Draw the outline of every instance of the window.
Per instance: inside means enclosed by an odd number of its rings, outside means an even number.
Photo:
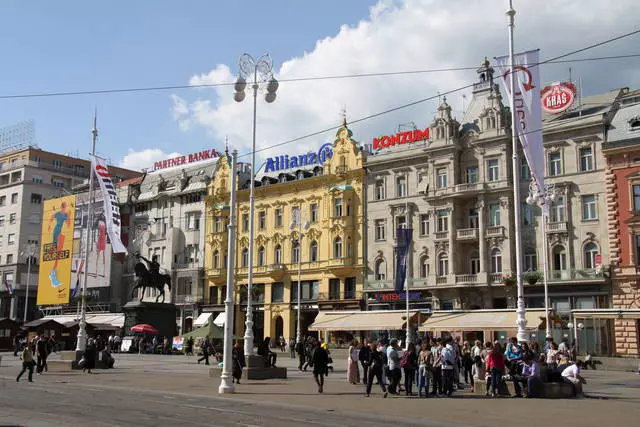
[[[386,229],[385,220],[376,220],[375,223],[375,240],[378,241],[384,241],[386,237],[385,232]]]
[[[296,264],[300,262],[300,248],[299,241],[296,240],[292,242],[292,263],[296,263]]]
[[[198,257],[199,255],[199,246],[197,245],[187,245],[185,248],[185,263],[198,263],[199,261]],[[158,255],[157,251],[157,247],[155,251],[155,255]],[[161,257],[161,261],[162,263],[162,259]]]
[[[421,258],[420,265],[420,277],[425,278],[427,278],[429,274],[429,257],[425,256]]]
[[[498,159],[491,159],[487,161],[487,180],[490,181],[495,181],[499,180],[499,166]]]
[[[318,220],[318,207],[317,203],[314,203],[310,205],[310,222],[313,223],[317,222]]]
[[[597,219],[596,204],[596,195],[586,195],[582,197],[582,212],[583,220],[593,220]]]
[[[470,208],[469,211],[469,219],[468,217],[469,223],[469,228],[473,229],[477,229],[479,227],[478,216],[478,212],[477,208]]]
[[[522,180],[529,181],[531,178],[531,174],[529,166],[527,160],[525,156],[521,156],[520,159],[520,179]]]
[[[280,244],[276,245],[274,252],[274,264],[278,265],[282,264],[282,249]]]
[[[404,216],[397,216],[396,219],[396,229],[403,228],[401,229],[407,228],[406,219],[406,217]]]
[[[222,227],[222,222],[220,216],[216,216],[214,220],[214,232],[218,233],[221,231]]]
[[[375,184],[375,200],[381,200],[385,199],[385,192],[384,181],[382,180],[377,180]]]
[[[640,211],[640,185],[633,185],[632,189],[633,193],[633,207],[634,211]]]
[[[385,280],[386,276],[386,265],[384,260],[380,259],[378,259],[375,264],[375,268],[374,272],[375,276],[375,280]]]
[[[60,180],[52,179],[52,185],[57,188],[65,188],[65,182]]]
[[[310,247],[310,260],[311,262],[315,262],[318,261],[318,244],[315,240],[311,242]]]
[[[5,236],[1,235],[0,236],[0,247],[4,246],[3,245],[3,237]]]
[[[282,227],[282,220],[283,218],[282,213],[282,209],[280,208],[276,208],[278,209],[275,209],[274,217],[275,223],[275,227]]]
[[[0,215],[0,227],[4,226],[5,220],[5,218],[3,214],[1,217]]]
[[[588,242],[584,247],[584,269],[596,269],[596,258],[599,252],[596,244],[592,242]]]
[[[442,209],[437,211],[437,232],[447,232],[448,230],[448,212],[446,209]]]
[[[420,217],[420,234],[421,236],[425,236],[429,235],[429,215],[427,214],[421,214]]]
[[[242,254],[241,266],[244,268],[248,267],[249,261],[249,252],[247,248],[243,248],[242,253]]]
[[[567,266],[566,261],[566,251],[564,247],[560,245],[553,247],[553,270],[558,271],[566,270]]]
[[[356,281],[355,277],[348,277],[345,279],[344,286],[344,294],[343,298],[346,299],[355,299],[356,297]]]
[[[333,248],[333,257],[336,258],[341,258],[342,256],[342,240],[339,236],[338,238],[334,239]]]
[[[329,280],[329,299],[332,300],[336,300],[340,299],[340,279],[333,278]]]
[[[17,204],[18,202],[18,193],[13,193],[11,196],[11,203],[13,204]]]
[[[43,178],[40,176],[36,175],[32,177],[32,182],[38,184],[42,184],[43,182]]]
[[[7,254],[6,257],[6,264],[12,264],[13,262],[13,254]],[[11,274],[13,273],[9,273],[7,274]]]
[[[258,214],[258,227],[261,231],[262,230],[266,228],[266,212],[264,211],[260,211]]]
[[[11,213],[9,217],[9,224],[15,224],[16,222],[16,213]]]
[[[8,245],[12,245],[15,244],[15,235],[14,233],[10,233],[9,235],[8,233]]]
[[[396,181],[396,196],[399,197],[406,197],[407,195],[407,180],[406,176],[399,176]]]
[[[535,226],[535,218],[532,206],[525,202],[525,203],[522,204],[522,224],[525,226]]]
[[[0,196],[0,206],[4,206],[6,203],[6,196]]]
[[[552,153],[548,155],[549,176],[558,176],[562,174],[562,170],[561,157],[560,153]]]
[[[261,245],[258,249],[258,266],[264,266],[265,264],[266,259],[265,254],[265,248],[262,246]]]
[[[565,200],[564,196],[558,196],[556,200],[551,207],[551,222],[565,222]]]
[[[341,198],[336,198],[334,201],[334,217],[342,217],[343,213],[343,199]]]
[[[470,167],[466,169],[466,183],[470,184],[474,184],[478,182],[478,167]]]
[[[591,147],[580,148],[579,154],[580,152],[580,172],[586,172],[594,170],[593,153]]]
[[[273,283],[271,286],[271,301],[274,302],[283,302],[284,300],[284,284],[282,283]]]
[[[56,159],[55,158],[52,162],[53,168],[56,169],[61,169],[62,167],[62,162],[60,160]]]
[[[501,222],[500,219],[500,205],[499,203],[489,204],[489,226],[495,227],[500,226]]]
[[[446,168],[438,168],[436,172],[437,177],[436,186],[438,188],[446,188],[447,186],[447,172]]]
[[[449,264],[448,254],[444,253],[443,253],[439,255],[438,262],[438,268],[437,270],[438,276],[445,276],[449,274],[448,270]]]
[[[537,256],[535,250],[531,249],[530,249],[525,252],[524,257],[524,270],[527,271],[536,271],[537,269]]]
[[[215,250],[213,254],[213,268],[219,268],[219,251]]]
[[[187,228],[190,230],[199,230],[200,226],[200,213],[196,213],[192,212],[193,213],[187,213]],[[216,219],[215,231],[218,232],[219,230],[218,220]]]
[[[502,271],[502,260],[501,251],[496,248],[492,250],[491,255],[491,272],[494,273],[501,273]]]
[[[473,253],[471,256],[470,261],[470,270],[471,274],[479,274],[480,270],[480,259],[477,253]]]
[[[249,214],[246,213],[242,215],[242,232],[247,232],[249,227]]]
[[[31,204],[41,204],[42,202],[42,195],[34,193],[32,193],[31,196]]]

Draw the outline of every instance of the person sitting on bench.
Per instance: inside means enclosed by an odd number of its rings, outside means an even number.
[[[579,360],[574,364],[570,365],[563,370],[561,374],[564,381],[572,384],[576,393],[576,397],[582,397],[582,385],[586,384],[586,380],[580,375],[580,371],[583,366],[583,362]]]
[[[270,337],[265,337],[263,342],[258,348],[258,355],[262,356],[265,360],[265,367],[275,367],[277,357],[276,353],[272,352],[269,347],[270,343]]]

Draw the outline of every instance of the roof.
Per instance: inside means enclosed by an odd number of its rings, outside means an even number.
[[[144,176],[141,176],[137,177],[123,180],[116,183],[115,184],[116,187],[120,187],[125,186],[138,184],[142,181],[143,177]]]
[[[29,328],[33,327],[37,327],[47,323],[49,322],[53,322],[57,323],[61,326],[64,326],[64,322],[59,321],[51,318],[50,317],[46,317],[44,318],[38,319],[25,323],[24,326]]]
[[[464,330],[468,331],[477,330],[504,330],[517,328],[516,320],[517,316],[515,309],[511,310],[480,310],[458,311],[436,311],[420,326],[420,330],[443,330],[447,331]],[[527,323],[526,329],[538,330],[545,316],[545,310],[527,310],[525,316]]]
[[[172,196],[202,191],[206,190],[209,179],[213,178],[216,167],[217,159],[211,159],[211,160],[199,162],[193,165],[160,170],[147,174],[142,181],[140,187],[141,194],[137,198],[138,202],[148,201],[163,196]]]
[[[552,114],[543,112],[543,127],[545,133],[554,132],[576,127],[594,124],[601,123],[603,119],[603,114],[608,113],[611,109],[614,103],[621,93],[621,89],[617,89],[605,93],[584,97],[580,102],[576,101],[573,108],[558,114]]]
[[[86,322],[94,327],[98,325],[108,325],[119,328],[122,328],[124,324],[124,313],[87,313],[86,318]],[[74,314],[70,315],[55,315],[47,316],[39,320],[46,320],[44,321],[53,320],[64,325],[72,324],[73,322],[77,322],[77,315]]]
[[[352,312],[354,311],[319,312],[314,322],[309,328],[309,330],[316,331],[350,331],[367,330],[371,331],[384,330],[400,330],[406,322],[406,312],[402,310],[396,311],[366,311]],[[411,318],[418,315],[418,311],[413,311],[409,313]]]

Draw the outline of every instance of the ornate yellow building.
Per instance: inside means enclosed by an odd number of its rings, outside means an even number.
[[[254,317],[254,330],[256,343],[264,337],[295,339],[296,333],[298,273],[300,267],[302,332],[306,333],[319,310],[346,310],[361,309],[363,305],[364,251],[365,246],[364,189],[364,156],[358,144],[352,140],[352,133],[345,124],[338,131],[334,143],[321,146],[319,152],[293,156],[283,155],[268,159],[255,178],[255,230],[253,291]],[[215,178],[209,186],[206,207],[205,283],[209,286],[209,304],[207,308],[215,313],[224,311],[228,233],[230,160],[225,156],[219,160]],[[249,181],[240,179],[238,193],[235,274],[235,336],[243,336],[246,306],[249,248]],[[302,237],[297,226],[291,227],[297,209],[301,210]]]

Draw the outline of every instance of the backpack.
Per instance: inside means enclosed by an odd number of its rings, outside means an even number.
[[[411,367],[412,365],[412,358],[413,354],[409,351],[405,351],[402,358],[400,362],[400,367],[405,368]]]

